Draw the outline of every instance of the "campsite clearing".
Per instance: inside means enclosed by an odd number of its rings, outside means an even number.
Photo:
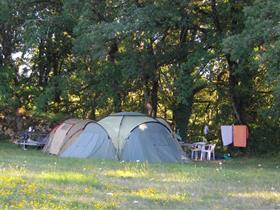
[[[195,162],[184,164],[156,164],[93,160],[85,159],[63,158],[47,155],[37,150],[22,150],[16,146],[0,140],[0,209],[32,209],[91,209],[138,208],[161,209],[180,209],[184,208],[191,209],[280,209],[280,165],[279,158],[271,159],[242,158],[225,161]]]

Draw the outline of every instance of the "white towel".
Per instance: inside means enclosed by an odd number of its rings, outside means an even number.
[[[228,125],[224,125],[226,126],[221,126],[221,133],[222,137],[223,145],[226,146],[232,143],[233,141],[233,127]]]

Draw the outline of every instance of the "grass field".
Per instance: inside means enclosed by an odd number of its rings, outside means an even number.
[[[280,158],[268,159],[243,158],[226,161],[194,162],[187,164],[162,164],[132,163],[95,160],[89,160],[62,158],[47,155],[37,150],[22,150],[14,145],[0,141],[0,209],[130,209],[134,208],[149,209],[280,209]]]

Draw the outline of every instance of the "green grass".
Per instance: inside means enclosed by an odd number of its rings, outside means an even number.
[[[132,209],[136,208],[147,209],[280,209],[280,159],[275,157],[270,159],[242,158],[225,161],[197,162],[186,164],[159,164],[137,163],[61,158],[44,154],[37,150],[22,150],[14,145],[0,141],[0,209]]]

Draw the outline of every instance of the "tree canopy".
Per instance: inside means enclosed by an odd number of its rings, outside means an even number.
[[[192,139],[202,135],[202,128],[206,123],[210,126],[212,140],[219,139],[219,127],[224,124],[247,124],[250,129],[249,152],[261,152],[280,147],[280,122],[280,35],[280,0],[171,0],[103,0],[59,0],[43,1],[23,0],[0,0],[0,117],[7,108],[14,110],[21,108],[33,113],[61,113],[78,117],[97,119],[112,112],[127,111],[139,111],[155,117],[165,117],[184,139]]]

